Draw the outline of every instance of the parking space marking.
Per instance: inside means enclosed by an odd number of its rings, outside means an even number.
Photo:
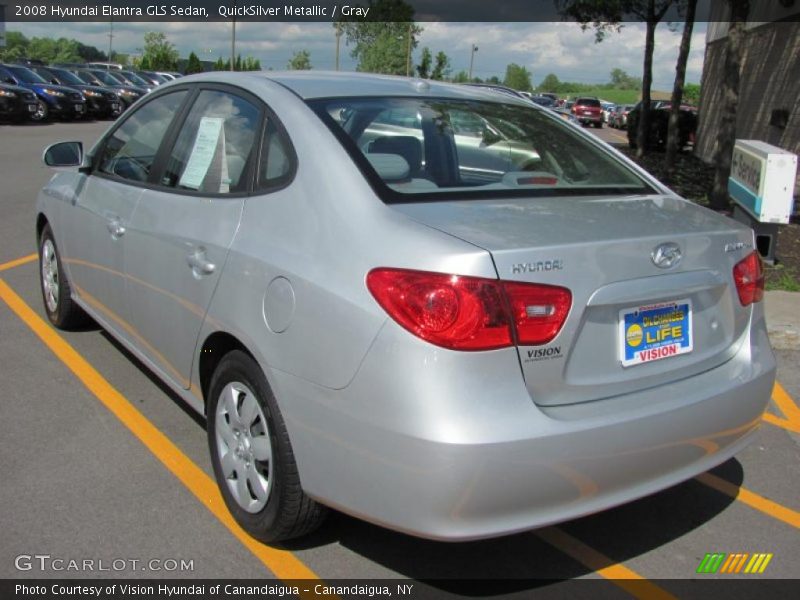
[[[23,257],[1,264],[0,265],[0,272],[7,270],[30,263],[38,259],[38,254],[30,254],[30,255]]]
[[[763,417],[764,421],[782,428],[796,433],[800,433],[800,409],[777,380],[772,393],[772,399],[783,415],[783,418],[770,413],[765,413]]]
[[[796,528],[800,528],[800,513],[744,488],[731,483],[713,474],[707,472],[696,476],[696,480],[708,486],[769,516],[782,521]]]
[[[535,532],[542,540],[586,566],[635,597],[644,600],[676,600],[675,597],[629,568],[616,562],[560,529],[556,527],[548,527]]]
[[[29,307],[8,285],[4,280],[0,279],[0,297],[8,306],[42,341],[56,356],[86,387],[89,391],[137,437],[152,454],[156,456],[229,531],[280,580],[319,580],[318,576],[292,553],[288,551],[264,545],[250,537],[234,520],[227,509],[215,482],[144,416],[62,337]]]

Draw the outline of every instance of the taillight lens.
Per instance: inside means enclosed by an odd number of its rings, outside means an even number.
[[[761,301],[763,297],[764,287],[764,274],[762,268],[760,256],[757,251],[754,251],[734,266],[733,275],[740,302],[743,306],[747,306],[753,303]]]
[[[503,286],[509,300],[518,343],[522,345],[538,345],[547,343],[554,339],[563,325],[570,309],[572,300],[571,292],[566,288],[536,284],[530,284],[514,282],[504,282]]]
[[[417,336],[439,346],[459,350],[490,350],[514,345],[515,329],[518,342],[522,344],[543,344],[553,339],[561,328],[571,305],[571,294],[567,289],[550,286],[499,281],[497,280],[400,269],[380,268],[369,272],[366,285],[378,302],[396,322]]]

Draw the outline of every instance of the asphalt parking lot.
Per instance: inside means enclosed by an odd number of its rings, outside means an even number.
[[[767,583],[797,578],[800,543],[800,350],[778,350],[778,385],[757,442],[714,471],[663,492],[616,509],[546,529],[489,541],[449,544],[418,540],[335,513],[315,535],[274,549],[249,539],[230,519],[214,486],[203,422],[106,334],[97,328],[65,333],[52,329],[42,311],[35,258],[34,203],[36,192],[51,174],[39,161],[44,146],[55,141],[78,139],[89,145],[109,126],[106,122],[0,125],[0,482],[0,578],[104,577],[319,580],[407,578],[423,589],[477,595],[463,580],[493,580],[505,592],[571,590],[571,579],[591,579],[611,597],[686,597],[685,580],[695,578]],[[763,573],[697,574],[707,553],[772,554]],[[605,140],[621,142],[625,132],[598,130]],[[82,568],[67,569],[73,560]]]

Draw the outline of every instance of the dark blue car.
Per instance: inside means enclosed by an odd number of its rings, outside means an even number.
[[[38,101],[36,112],[31,115],[32,120],[44,121],[51,115],[67,119],[86,116],[86,100],[81,92],[72,88],[48,83],[47,81],[26,67],[15,65],[0,64],[0,82],[16,85],[29,89],[36,94]]]

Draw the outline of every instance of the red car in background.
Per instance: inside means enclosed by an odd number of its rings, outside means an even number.
[[[598,128],[602,128],[603,124],[603,116],[602,107],[599,99],[590,97],[577,98],[571,109],[572,114],[584,125],[591,124]]]

